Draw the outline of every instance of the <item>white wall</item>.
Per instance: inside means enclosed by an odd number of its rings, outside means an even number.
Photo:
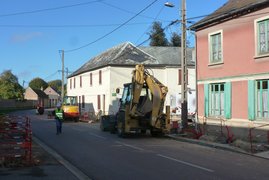
[[[135,67],[109,67],[102,68],[102,83],[103,84],[99,85],[99,69],[89,72],[84,73],[75,77],[76,79],[76,85],[75,89],[73,88],[74,78],[72,76],[72,89],[70,89],[70,78],[68,79],[67,88],[67,94],[73,96],[85,96],[85,109],[82,109],[82,112],[91,110],[98,111],[97,106],[97,95],[101,95],[101,109],[107,114],[113,114],[117,112],[119,103],[118,104],[119,97],[116,96],[116,89],[120,87],[121,93],[123,89],[123,84],[131,82],[132,76],[132,72]],[[170,67],[165,68],[154,68],[148,69],[149,73],[155,77],[162,83],[168,87],[168,93],[166,97],[165,105],[171,105],[171,97],[178,95],[181,91],[181,87],[178,83],[178,68]],[[188,72],[189,83],[188,87],[195,90],[195,69],[189,69]],[[103,95],[105,95],[105,110],[103,110]],[[92,78],[93,82],[91,87],[90,85],[90,73],[92,73]],[[80,87],[80,76],[82,76],[82,87]]]
[[[83,111],[81,112],[88,111],[93,111],[97,112],[98,111],[97,102],[97,96],[100,95],[101,97],[101,110],[103,110],[103,95],[105,95],[106,101],[105,99],[106,104],[105,107],[107,110],[107,105],[108,101],[107,98],[109,94],[110,83],[109,79],[110,75],[110,69],[109,67],[105,67],[100,69],[89,72],[87,72],[71,78],[72,80],[72,89],[70,89],[70,78],[68,78],[67,89],[67,95],[72,96],[77,96],[77,97],[81,96],[81,103],[82,101],[82,95],[86,96],[85,97],[85,108],[81,110]],[[102,72],[102,84],[99,84],[99,70],[103,71]],[[90,85],[90,73],[92,73],[92,85]],[[80,87],[80,76],[82,76],[82,87]],[[74,78],[76,78],[76,86],[74,89]]]
[[[178,85],[178,68],[169,67],[166,69],[167,77],[166,82],[169,89],[168,88],[168,92],[166,100],[166,105],[170,105],[172,109],[179,106],[180,105],[181,107],[181,85]],[[188,71],[188,83],[187,87],[192,94],[187,93],[188,99],[188,101],[192,101],[192,102],[188,102],[188,107],[189,111],[194,111],[195,109],[195,104],[193,104],[193,101],[196,101],[192,99],[197,97],[195,97],[196,87],[196,82],[195,77],[196,79],[195,72],[195,68],[189,68]],[[177,111],[177,114],[180,114],[180,111]]]

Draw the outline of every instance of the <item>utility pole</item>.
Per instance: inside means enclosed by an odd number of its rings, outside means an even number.
[[[66,66],[66,90],[67,88],[68,80],[68,76],[69,72],[68,68]],[[67,93],[67,92],[66,91],[66,93]]]
[[[61,50],[62,54],[62,81],[61,96],[61,100],[63,103],[64,95],[64,50]]]
[[[186,48],[186,4],[185,0],[181,0],[181,28],[182,32],[181,43],[181,83],[181,124],[183,129],[187,128],[188,124],[188,112],[187,93],[187,67]]]

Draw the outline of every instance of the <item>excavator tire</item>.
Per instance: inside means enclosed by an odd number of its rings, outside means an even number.
[[[117,124],[117,132],[118,136],[124,138],[126,136],[125,127],[125,112],[121,112],[117,115],[116,119],[117,118],[116,120]]]

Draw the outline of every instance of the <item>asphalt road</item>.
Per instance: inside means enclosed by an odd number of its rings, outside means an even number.
[[[27,113],[32,113],[31,117],[32,121],[33,135],[62,156],[66,160],[80,170],[90,178],[95,180],[99,180],[144,179],[150,180],[167,179],[226,179],[260,179],[268,179],[269,175],[269,161],[267,160],[251,156],[213,148],[178,141],[167,138],[154,138],[150,136],[138,136],[126,138],[120,138],[116,135],[100,131],[98,123],[91,124],[85,123],[73,123],[69,122],[63,124],[63,133],[60,135],[56,135],[56,128],[54,120],[48,119],[44,116],[33,115],[33,111],[27,111]]]

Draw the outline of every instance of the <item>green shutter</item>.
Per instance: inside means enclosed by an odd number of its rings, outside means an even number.
[[[209,84],[204,84],[204,116],[207,117],[208,117],[209,113]]]
[[[232,87],[231,82],[227,82],[226,84],[225,82],[224,91],[224,110],[225,118],[227,119],[231,119],[231,106],[232,90],[231,92]]]
[[[248,119],[250,120],[254,120],[255,118],[255,81],[253,80],[249,80],[248,83]]]

